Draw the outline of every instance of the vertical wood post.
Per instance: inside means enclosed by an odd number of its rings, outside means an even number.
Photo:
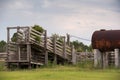
[[[7,26],[7,50],[6,48],[7,56],[7,68],[10,68],[10,64],[8,63],[9,59],[9,46],[10,34],[10,30]]]
[[[119,57],[120,53],[119,55],[119,49],[115,49],[114,52],[115,50],[115,67],[118,68],[120,64],[119,61]]]
[[[28,37],[27,41],[28,39],[27,44],[27,59],[29,62],[29,67],[31,70],[31,50],[30,37],[30,28],[28,26],[28,32],[27,39]]]
[[[74,45],[72,45],[72,51],[71,49],[72,55],[71,53],[72,57],[72,64],[76,65],[74,64],[76,64],[76,55],[74,47]]]
[[[45,29],[44,40],[44,47],[45,51],[44,49],[45,53],[45,65],[48,65],[48,57],[47,44],[47,31]]]
[[[71,46],[70,45],[70,36],[71,35],[67,34],[67,45]]]
[[[57,39],[56,35],[52,38],[55,39],[53,41],[54,51],[53,49],[54,55],[54,63],[57,64],[57,60],[56,49],[56,43]]]
[[[18,33],[20,28],[18,25],[17,30],[17,48],[18,60],[19,62],[21,60],[20,57],[21,56],[20,51],[20,46],[19,41],[20,41],[18,37]],[[18,64],[19,64],[19,63],[18,62]]]
[[[66,51],[66,44],[65,37],[63,37],[63,52],[64,58],[67,58]]]
[[[102,57],[102,53],[97,49],[94,49],[94,67],[102,67],[102,61],[103,63],[102,59],[103,61]]]
[[[102,62],[103,64],[103,68],[106,68],[106,53],[102,53],[103,58]]]
[[[29,64],[29,68],[31,68],[31,46],[28,42],[27,45],[27,55],[28,59],[27,57]]]
[[[106,57],[105,67],[108,67],[108,56],[109,52],[104,53],[106,54],[105,59]]]
[[[7,62],[9,59],[9,48],[8,50],[9,46],[10,36],[10,30],[11,29],[7,28],[7,51],[6,49],[7,53]]]

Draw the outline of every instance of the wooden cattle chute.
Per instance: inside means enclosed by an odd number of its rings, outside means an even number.
[[[68,40],[66,43],[66,37],[64,36],[62,36],[63,42],[60,42],[55,35],[55,37],[49,37],[47,36],[47,32],[45,29],[43,33],[41,33],[31,27],[21,27],[17,26],[19,27],[7,27],[7,59],[6,61],[8,65],[8,69],[9,67],[10,69],[11,65],[15,65],[19,67],[26,65],[27,66],[30,68],[32,67],[30,66],[39,65],[48,65],[48,61],[57,63],[62,63],[67,61],[68,62],[75,64],[76,63],[76,59],[75,55],[76,57],[75,51],[73,46],[74,45],[66,44],[70,42]],[[11,29],[16,29],[17,37],[17,41],[15,42],[11,41],[10,34],[10,30],[13,30]],[[41,38],[40,42],[35,40],[35,36],[39,36]]]

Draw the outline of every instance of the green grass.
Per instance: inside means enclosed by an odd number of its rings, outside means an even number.
[[[120,80],[120,70],[118,69],[106,69],[104,70],[100,69],[102,70],[98,69],[100,70],[96,69],[84,69],[76,67],[70,66],[71,67],[65,66],[56,66],[58,67],[48,68],[43,68],[30,70],[26,70],[10,71],[1,71],[0,74],[0,80]]]

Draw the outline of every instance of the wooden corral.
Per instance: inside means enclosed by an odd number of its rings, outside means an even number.
[[[94,60],[94,54],[91,52],[76,52],[76,58],[77,62],[85,61],[89,61],[87,60],[92,61]]]
[[[9,68],[14,65],[18,67],[21,67],[26,66],[30,68],[33,66],[36,67],[40,65],[48,65],[48,61],[53,62],[57,64],[67,62],[75,64],[76,62],[76,56],[74,48],[74,46],[67,43],[71,42],[69,41],[66,42],[66,38],[65,36],[61,36],[63,40],[63,42],[60,41],[56,38],[58,37],[49,37],[47,36],[47,32],[45,29],[43,33],[41,33],[31,27],[7,27],[7,60],[6,60],[8,68]],[[15,29],[17,34],[17,41],[15,42],[11,41],[10,34],[10,30],[12,30]],[[40,38],[40,41],[38,41],[34,38],[37,36],[41,37]],[[68,38],[67,40],[69,40]]]

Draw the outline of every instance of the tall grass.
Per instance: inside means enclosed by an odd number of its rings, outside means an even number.
[[[5,62],[4,61],[0,61],[0,71],[6,70]]]
[[[25,70],[9,71],[4,71],[0,72],[0,80],[62,80],[60,79],[65,80],[119,80],[120,72],[120,70],[113,70],[115,69],[109,70],[89,70],[91,69],[87,70],[82,69],[80,70],[79,68],[72,66],[64,66],[60,65],[62,66],[58,65],[60,66],[56,66],[53,68],[54,67],[49,68],[45,68],[45,67],[41,69],[42,68],[30,70]]]

